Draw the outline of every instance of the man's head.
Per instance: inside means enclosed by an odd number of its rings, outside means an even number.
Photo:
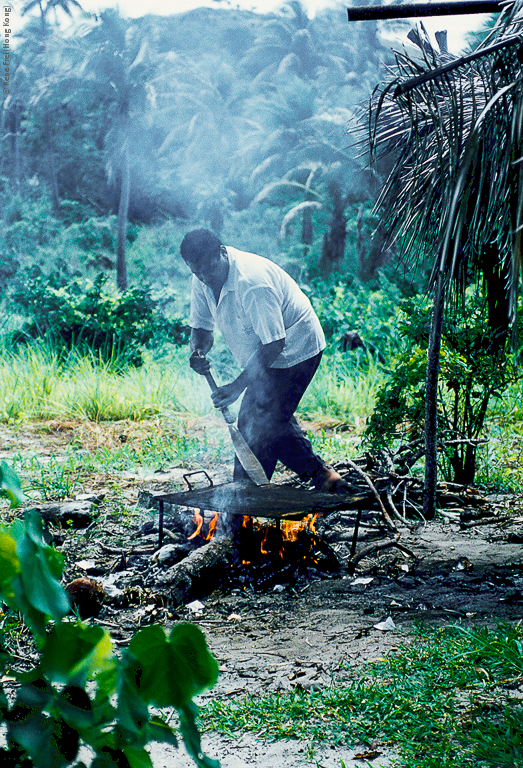
[[[225,278],[228,270],[227,252],[220,240],[214,233],[205,229],[199,229],[187,233],[183,239],[180,248],[180,252],[182,257],[196,277],[206,284],[211,286],[225,274]]]

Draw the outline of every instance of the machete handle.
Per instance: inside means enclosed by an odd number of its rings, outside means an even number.
[[[209,385],[212,392],[216,392],[219,388],[211,372],[209,371],[204,375]],[[226,422],[229,424],[233,424],[235,420],[234,416],[230,412],[227,406],[225,406],[219,409],[222,413]],[[200,350],[196,350],[199,357],[206,357]]]

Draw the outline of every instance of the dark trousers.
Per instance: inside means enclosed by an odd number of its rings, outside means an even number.
[[[295,473],[304,481],[312,480],[316,482],[321,476],[324,465],[323,460],[314,452],[310,441],[303,432],[293,414],[320,364],[321,353],[288,369],[272,368],[266,369],[255,384],[249,385],[244,394],[238,417],[238,427],[250,447],[262,465],[268,478],[271,478],[278,460]],[[236,457],[234,472],[234,481],[245,480],[248,476]]]

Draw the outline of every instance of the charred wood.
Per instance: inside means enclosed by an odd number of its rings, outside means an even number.
[[[213,540],[192,552],[180,562],[170,567],[157,581],[158,587],[168,589],[171,602],[176,605],[184,601],[197,592],[199,596],[210,593],[217,586],[220,576],[228,565],[233,548],[233,539],[226,537],[220,537]]]

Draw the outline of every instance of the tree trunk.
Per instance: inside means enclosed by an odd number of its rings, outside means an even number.
[[[58,189],[58,185],[54,155],[50,113],[47,105],[44,108],[45,135],[46,137],[46,148],[48,172],[48,181],[51,195],[53,215],[58,218],[61,214],[61,208]]]
[[[439,273],[434,290],[432,316],[429,340],[426,379],[425,406],[425,475],[423,513],[425,519],[430,520],[434,518],[436,509],[437,460],[437,404],[439,369],[439,363],[444,312],[444,275]]]
[[[122,291],[127,291],[127,272],[126,255],[127,223],[130,194],[130,176],[128,142],[125,137],[122,153],[121,180],[117,227],[117,286]]]
[[[391,257],[391,249],[385,248],[386,236],[384,228],[380,225],[376,228],[371,239],[371,244],[367,254],[365,244],[366,241],[363,230],[363,218],[364,208],[363,204],[359,207],[356,219],[356,247],[358,267],[358,278],[363,282],[368,282],[375,280],[378,269],[387,264]]]
[[[14,165],[13,170],[16,189],[19,191],[21,179],[21,160],[20,145],[21,123],[22,105],[18,103],[15,103],[14,108],[14,126],[13,149]]]
[[[329,231],[325,233],[322,246],[321,264],[320,264],[322,271],[329,273],[335,269],[344,259],[347,231],[346,229],[347,219],[345,215],[345,206],[341,195],[341,191],[338,184],[335,182],[329,185],[329,193],[332,201],[333,211],[329,226]]]

